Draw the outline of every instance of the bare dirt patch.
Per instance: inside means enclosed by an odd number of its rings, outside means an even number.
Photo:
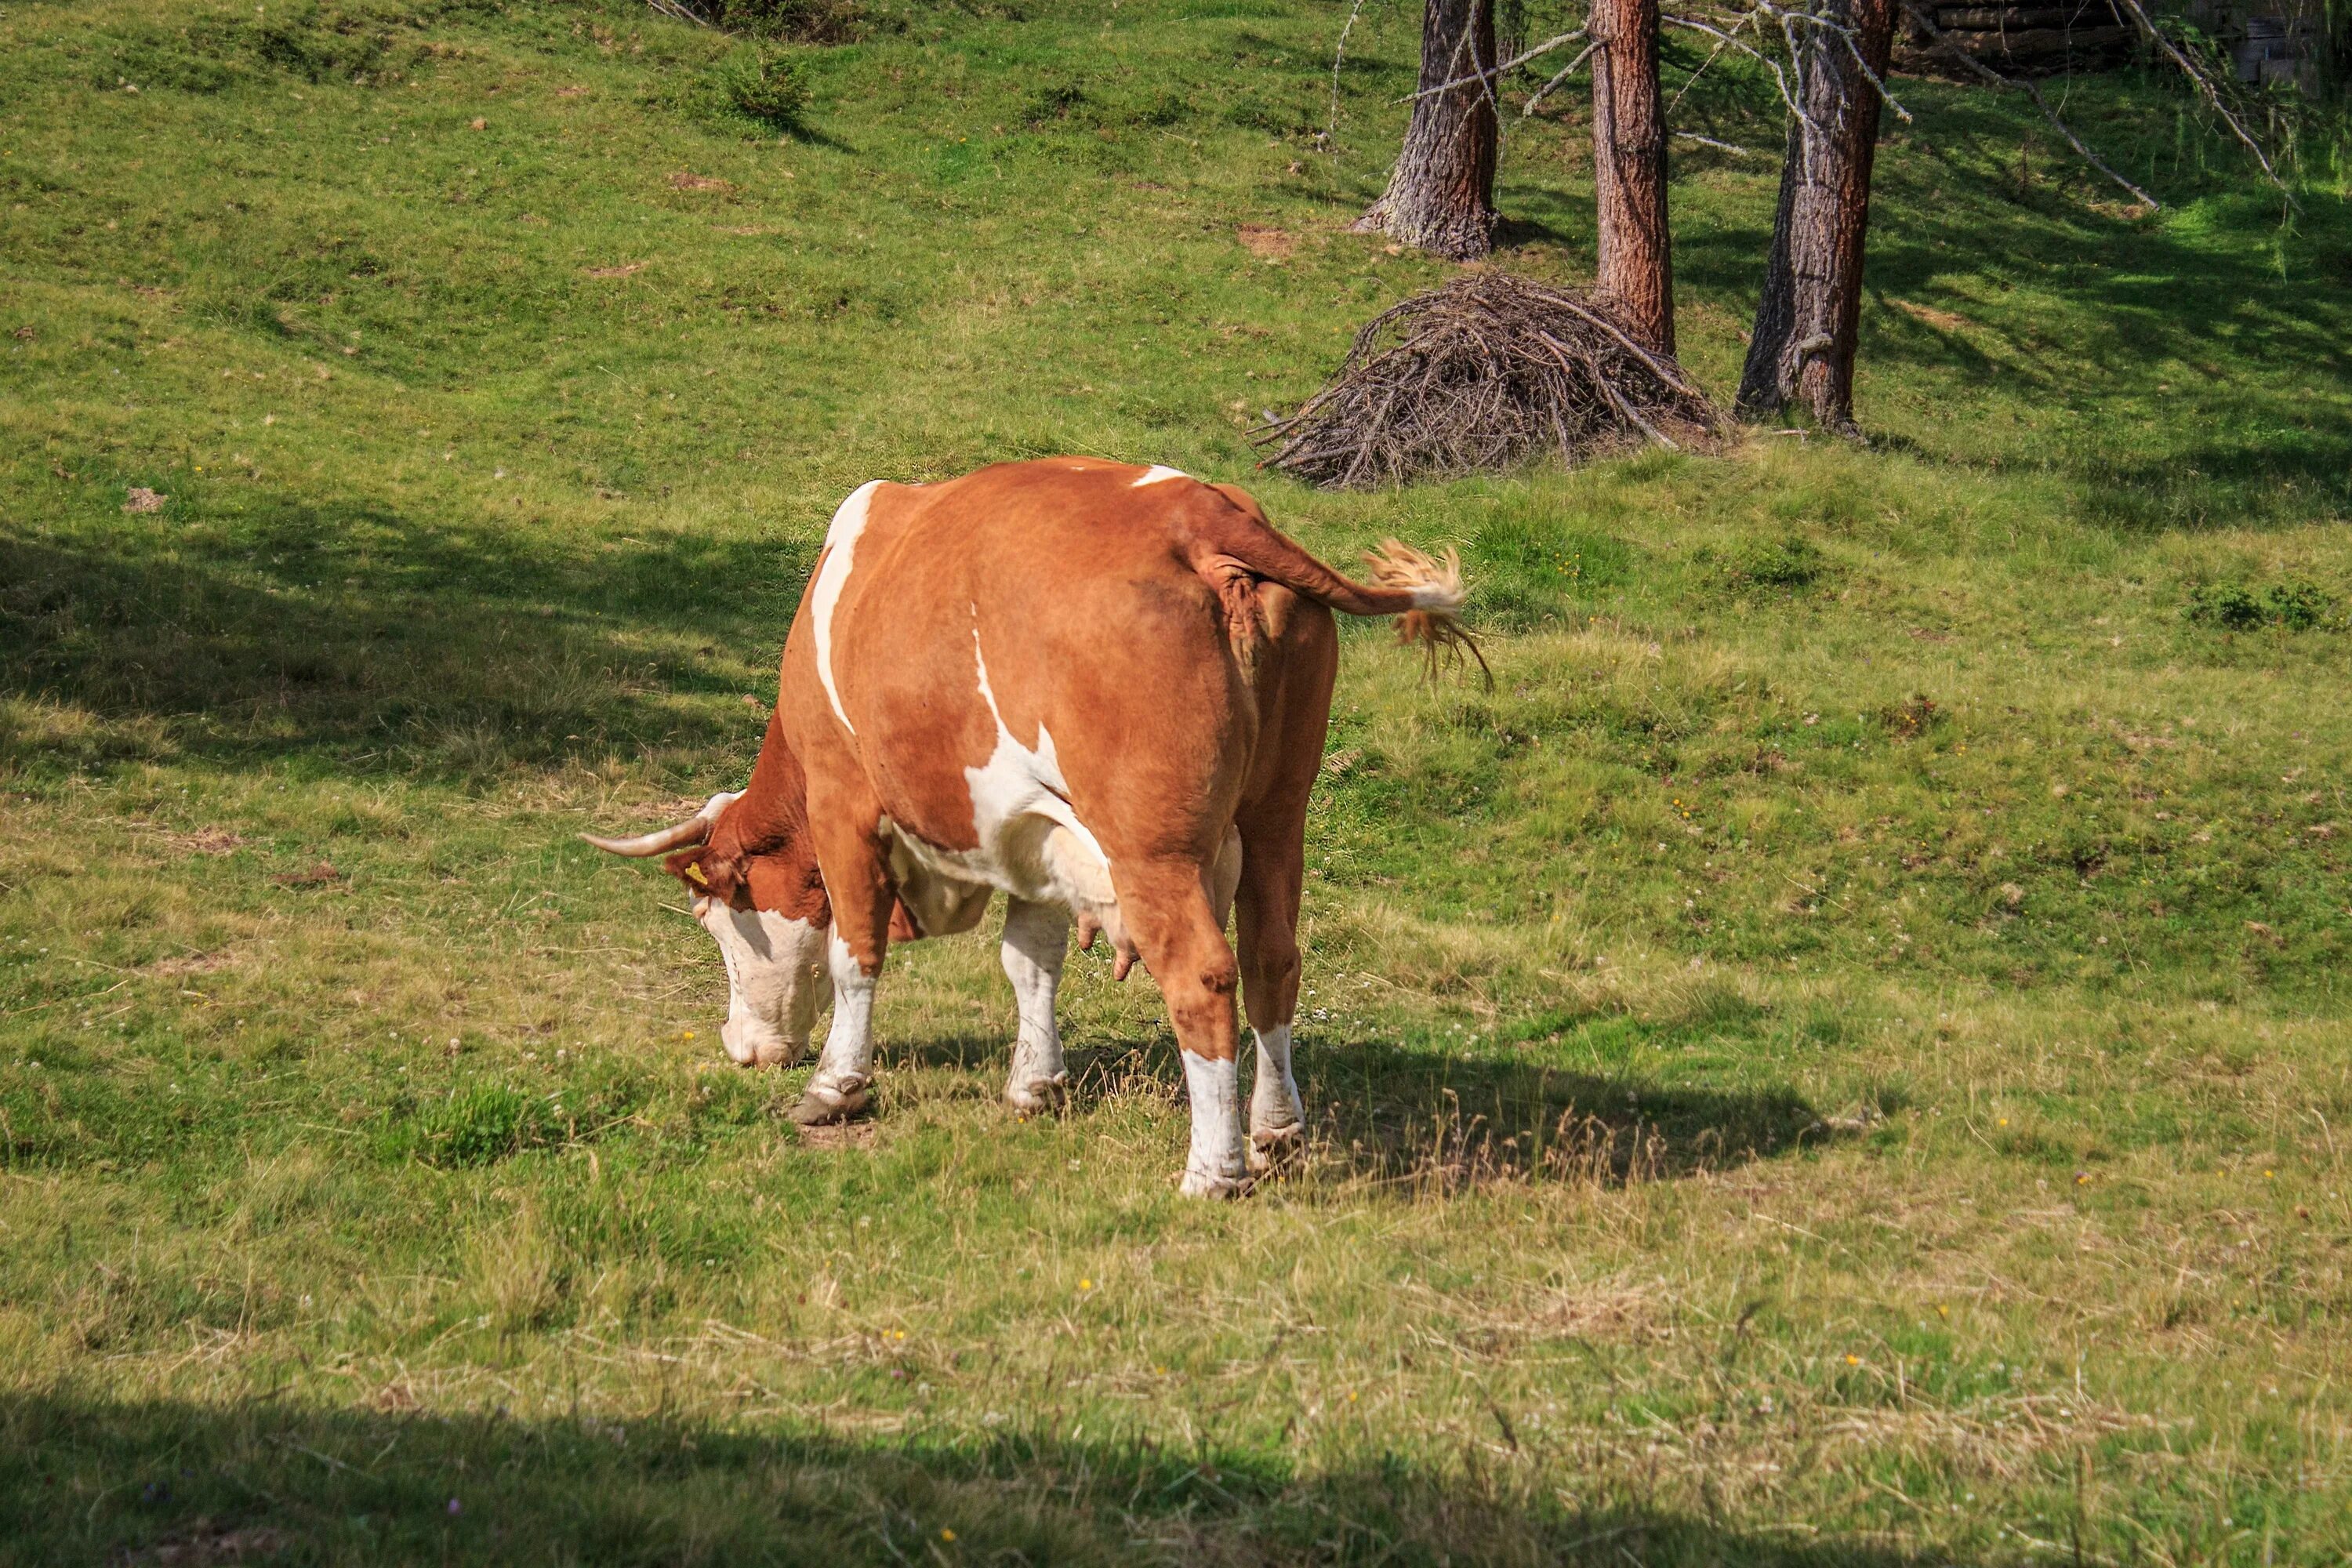
[[[1965,318],[1953,312],[1898,299],[1889,299],[1888,303],[1897,310],[1940,331],[1957,332],[1974,325]]]
[[[1664,1339],[1672,1331],[1657,1293],[1618,1282],[1557,1292],[1539,1308],[1538,1321],[1548,1331],[1577,1338],[1601,1340]]]
[[[1237,228],[1236,237],[1243,247],[1260,259],[1271,262],[1285,261],[1295,253],[1299,241],[1296,236],[1281,228],[1268,226],[1244,224]]]
[[[667,184],[672,189],[683,192],[712,194],[730,194],[737,188],[731,182],[718,177],[698,175],[688,171],[677,171],[667,175]]]
[[[870,1148],[878,1135],[877,1123],[870,1119],[855,1121],[800,1127],[801,1142],[810,1147],[829,1149]]]
[[[645,269],[649,266],[650,262],[635,262],[604,267],[593,267],[584,269],[588,277],[602,279],[616,279],[626,278]]]
[[[209,827],[188,830],[171,828],[150,823],[136,825],[181,853],[218,857],[231,854],[249,842],[243,836],[224,828]]]

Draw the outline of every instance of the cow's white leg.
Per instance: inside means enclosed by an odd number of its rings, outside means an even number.
[[[844,1120],[862,1112],[869,1103],[873,1054],[872,1013],[877,976],[866,973],[837,932],[828,942],[827,960],[834,987],[834,1015],[816,1071],[792,1113],[794,1121],[805,1125]]]
[[[1014,1110],[1034,1114],[1059,1106],[1069,1082],[1055,1016],[1055,994],[1066,952],[1069,917],[1060,905],[1013,899],[1008,901],[1001,954],[1003,969],[1014,990],[1019,1026],[1004,1097]]]
[[[1186,1169],[1180,1189],[1183,1195],[1196,1197],[1231,1197],[1247,1192],[1251,1182],[1244,1153],[1236,1059],[1210,1059],[1185,1049],[1180,1051],[1186,1075],[1191,1104],[1191,1143]]]
[[[1305,1146],[1304,1110],[1291,1069],[1292,1028],[1287,1023],[1272,1028],[1253,1030],[1256,1043],[1256,1069],[1251,1095],[1249,1166],[1261,1174],[1286,1163]]]
[[[1119,906],[1167,1004],[1186,1079],[1191,1110],[1191,1141],[1181,1189],[1187,1197],[1237,1196],[1249,1189],[1238,1081],[1234,994],[1239,981],[1237,963],[1211,908],[1204,860],[1139,858],[1118,861]]]

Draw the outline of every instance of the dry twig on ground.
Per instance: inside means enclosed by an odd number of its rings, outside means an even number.
[[[1482,271],[1396,305],[1360,330],[1338,375],[1296,413],[1253,430],[1252,440],[1275,449],[1263,462],[1321,487],[1347,489],[1400,483],[1414,477],[1504,470],[1547,453],[1570,465],[1601,453],[1651,442],[1672,447],[1704,442],[1719,427],[1719,414],[1672,358],[1645,350],[1593,300],[1507,274]]]

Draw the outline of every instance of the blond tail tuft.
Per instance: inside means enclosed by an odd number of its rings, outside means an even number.
[[[1401,645],[1420,647],[1424,653],[1427,677],[1434,679],[1442,666],[1460,666],[1466,658],[1476,663],[1488,689],[1494,679],[1475,636],[1461,620],[1468,600],[1457,550],[1447,546],[1441,560],[1393,538],[1365,556],[1377,585],[1411,592],[1414,606],[1398,618],[1398,640]]]

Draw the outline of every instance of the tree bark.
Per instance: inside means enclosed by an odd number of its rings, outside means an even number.
[[[1667,199],[1667,140],[1658,80],[1659,17],[1657,0],[1594,0],[1591,7],[1593,138],[1598,227],[1597,292],[1613,304],[1630,332],[1652,351],[1672,355],[1675,348],[1671,248]]]
[[[1385,193],[1355,226],[1456,260],[1476,258],[1490,251],[1496,216],[1492,201],[1497,133],[1492,76],[1496,59],[1492,0],[1426,0],[1419,80],[1425,96],[1416,98],[1402,148]],[[1430,92],[1451,82],[1463,84],[1444,92]]]
[[[1815,14],[1828,26],[1807,26],[1801,30],[1794,95],[1803,112],[1790,122],[1773,240],[1737,404],[1744,417],[1766,416],[1800,399],[1821,425],[1846,435],[1859,434],[1853,415],[1853,382],[1872,172],[1881,110],[1880,93],[1871,78],[1884,81],[1891,41],[1895,0],[1821,0]]]

